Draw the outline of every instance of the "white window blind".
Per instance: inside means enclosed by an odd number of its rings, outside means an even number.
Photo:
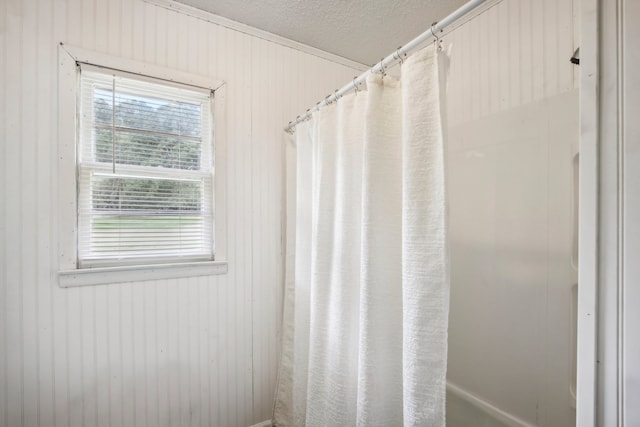
[[[130,75],[105,69],[82,65],[79,110],[78,185],[78,260],[80,267],[178,262],[213,259],[213,151],[211,116],[211,91]]]

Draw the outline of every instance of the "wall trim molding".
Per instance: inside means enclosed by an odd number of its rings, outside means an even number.
[[[262,30],[256,28],[206,11],[171,0],[144,0],[145,2],[196,18],[217,25],[252,36],[306,53],[363,72],[370,68],[370,65],[363,64],[296,41]]]
[[[576,426],[592,427],[598,425],[597,414],[601,409],[603,395],[598,396],[598,371],[606,369],[599,362],[598,347],[600,339],[599,334],[600,320],[599,295],[600,265],[602,261],[599,257],[601,209],[600,176],[600,159],[601,155],[599,143],[600,125],[599,98],[600,70],[599,65],[600,7],[600,0],[579,0],[581,30],[579,89],[580,93],[579,188],[579,229],[577,346]]]

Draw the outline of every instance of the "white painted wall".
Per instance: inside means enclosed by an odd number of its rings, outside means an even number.
[[[246,426],[270,418],[278,355],[283,261],[281,236],[283,187],[282,141],[284,124],[358,73],[352,67],[138,0],[2,0],[0,8],[0,426]],[[228,275],[63,289],[56,285],[57,260],[56,219],[53,215],[58,211],[56,142],[57,44],[61,41],[78,47],[227,81],[228,151]]]
[[[574,296],[577,274],[574,219],[574,156],[578,150],[578,120],[577,69],[568,61],[578,44],[574,40],[579,32],[576,7],[572,0],[505,0],[445,37],[445,43],[453,44],[448,95],[449,140],[448,159],[452,269],[448,380],[456,386],[452,388],[474,396],[487,407],[510,414],[517,425],[564,427],[575,425],[574,400],[572,396],[575,303]],[[449,420],[464,419],[450,414]]]
[[[623,3],[624,18],[623,25],[624,30],[623,41],[624,48],[623,73],[624,79],[621,90],[623,97],[623,131],[622,138],[623,162],[622,169],[624,198],[623,207],[623,273],[622,305],[621,309],[623,350],[622,351],[622,425],[627,426],[640,425],[640,346],[640,264],[638,260],[640,256],[640,120],[640,79],[638,71],[640,64],[640,3],[626,0]]]

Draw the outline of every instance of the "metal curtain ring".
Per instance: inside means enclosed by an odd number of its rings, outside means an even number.
[[[433,22],[430,28],[432,35],[436,40],[436,43],[439,42],[439,38],[434,31],[434,28],[436,24],[437,26],[437,22]]]

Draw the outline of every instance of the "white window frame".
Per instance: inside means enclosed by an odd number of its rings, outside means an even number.
[[[226,135],[226,84],[222,81],[121,58],[61,44],[58,50],[58,200],[58,284],[62,287],[115,283],[221,274],[227,273],[227,234]],[[78,108],[77,103],[79,84],[78,63],[113,69],[136,75],[209,89],[213,92],[212,110],[214,135],[213,151],[215,168],[213,205],[214,213],[214,260],[146,265],[130,265],[81,269],[78,264],[77,181]]]

